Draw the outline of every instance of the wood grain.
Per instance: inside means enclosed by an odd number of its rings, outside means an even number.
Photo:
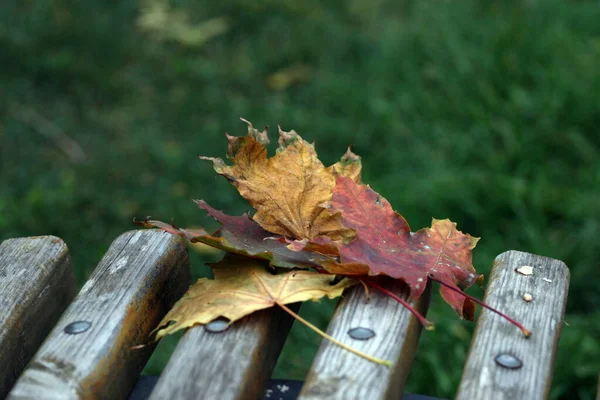
[[[389,360],[394,363],[391,368],[373,363],[355,355],[324,339],[315,360],[307,377],[299,398],[304,400],[331,399],[400,399],[412,362],[422,327],[413,315],[395,300],[375,290],[371,291],[369,302],[366,301],[364,288],[359,285],[347,291],[344,297],[339,303],[327,331],[329,335],[358,350],[378,358]],[[364,327],[373,330],[377,336],[365,341],[352,339],[347,332],[354,327]],[[412,305],[424,315],[427,310],[430,293],[430,286],[426,292]],[[401,282],[387,280],[385,286],[396,293],[402,292],[406,297],[406,290]]]
[[[270,377],[294,319],[280,308],[275,307],[254,313],[234,323],[225,332],[213,333],[205,330],[204,326],[197,326],[188,330],[182,338],[150,397],[151,400],[174,399],[218,399],[222,400],[239,399],[255,399],[262,398],[263,391]],[[294,304],[289,307],[295,311],[299,309],[300,304]]]
[[[72,304],[65,312],[58,323],[31,362],[9,395],[9,399],[49,398],[66,399],[125,398],[135,383],[154,346],[149,346],[141,350],[135,350],[130,347],[147,342],[149,334],[172,305],[187,290],[189,283],[189,260],[187,250],[181,238],[157,231],[129,231],[116,239]],[[77,334],[67,334],[64,328],[76,321],[88,321],[92,325],[87,331]]]
[[[60,239],[53,236],[42,236],[6,240],[0,244],[0,372],[0,398],[4,398],[22,370],[38,348],[75,295],[76,288],[71,267],[70,257],[66,244]]]
[[[487,304],[500,310],[519,321],[534,333],[528,339],[514,326],[496,314],[483,310],[479,318],[456,399],[546,399],[549,394],[554,362],[565,311],[569,281],[569,271],[565,264],[558,260],[516,251],[509,251],[497,256],[491,275],[485,297]],[[518,358],[523,364],[520,369],[508,369],[497,364],[494,360],[498,354],[508,354]],[[516,268],[524,265],[533,266],[533,275],[527,276],[515,272]],[[531,294],[533,301],[527,302],[523,300],[523,294]]]

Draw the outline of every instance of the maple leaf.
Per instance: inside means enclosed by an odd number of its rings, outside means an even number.
[[[482,283],[483,275],[477,274],[472,264],[472,250],[479,239],[456,230],[456,224],[447,219],[441,220],[433,219],[431,228],[424,228],[413,234],[405,219],[392,209],[388,201],[366,185],[359,184],[344,176],[338,176],[336,186],[329,206],[334,210],[342,212],[344,225],[355,230],[357,236],[352,242],[345,244],[336,244],[341,262],[326,260],[322,265],[329,273],[345,275],[384,275],[403,280],[410,287],[410,297],[414,299],[423,293],[427,280],[432,280],[441,284],[440,292],[445,301],[462,317],[470,320],[474,319],[476,303],[481,305],[500,315],[521,329],[525,336],[529,337],[531,333],[519,323],[463,291],[477,282]],[[407,303],[364,277],[363,281],[395,298],[408,308],[427,328],[434,326]],[[327,248],[328,254],[332,254],[332,242],[327,238],[317,238],[312,245],[313,249]]]
[[[234,137],[226,134],[229,144],[228,157],[234,165],[228,166],[221,158],[203,157],[199,158],[212,161],[215,171],[229,180],[257,211],[253,218],[263,229],[273,233],[297,239],[311,239],[317,236],[324,235],[334,240],[349,239],[354,236],[353,231],[342,226],[340,213],[332,213],[322,205],[330,200],[335,181],[334,171],[360,176],[360,159],[348,153],[338,164],[326,169],[318,158],[313,145],[305,141],[294,131],[286,132],[279,128],[279,146],[275,156],[268,158],[265,145],[268,144],[267,129],[259,133],[249,122],[244,120],[248,125],[248,135],[244,137]]]
[[[204,210],[212,217],[221,223],[222,227],[213,234],[209,234],[205,229],[181,229],[174,225],[155,220],[133,221],[137,224],[147,227],[155,227],[176,235],[184,237],[194,243],[200,242],[225,251],[255,258],[268,260],[271,266],[290,268],[302,267],[306,268],[319,266],[328,257],[309,251],[292,251],[279,241],[277,237],[263,229],[247,215],[237,216],[230,216],[213,208],[202,200],[195,200],[198,207]]]
[[[172,308],[163,319],[156,330],[156,340],[185,328],[200,324],[206,324],[220,317],[228,319],[230,324],[251,313],[277,305],[300,321],[326,338],[354,353],[375,362],[389,365],[387,361],[379,360],[359,352],[345,345],[324,333],[289,309],[286,304],[311,300],[315,301],[325,297],[332,299],[340,296],[345,289],[356,284],[356,280],[347,278],[333,284],[334,276],[303,270],[290,271],[283,274],[272,274],[266,269],[266,265],[261,261],[235,255],[227,255],[220,263],[212,264],[214,279],[200,278]]]
[[[479,240],[457,230],[456,224],[448,220],[433,220],[431,228],[426,228],[412,234],[409,225],[403,217],[392,209],[388,201],[366,185],[361,185],[344,176],[339,175],[330,205],[333,210],[342,212],[344,226],[356,230],[356,239],[346,245],[338,245],[340,262],[327,261],[322,265],[329,273],[349,275],[377,275],[382,274],[405,281],[410,288],[411,298],[418,298],[425,289],[427,278],[443,282],[459,291],[466,289],[482,277],[476,273],[471,261],[471,251]],[[461,316],[473,320],[475,306],[472,301],[443,285],[440,290],[443,297],[455,310]]]
[[[323,266],[332,273],[350,269],[354,274],[385,275],[405,281],[409,286],[412,298],[418,298],[425,289],[427,279],[435,279],[459,290],[466,289],[483,276],[477,274],[472,264],[472,250],[479,239],[456,230],[456,224],[447,219],[443,220],[433,219],[431,228],[425,228],[411,235],[410,226],[403,217],[392,209],[388,201],[366,185],[360,185],[343,176],[339,176],[331,202],[331,208],[342,212],[344,225],[355,230],[357,235],[356,239],[350,243],[340,247],[341,263],[330,262]],[[475,303],[444,285],[440,289],[442,296],[460,316],[470,320],[474,319]]]

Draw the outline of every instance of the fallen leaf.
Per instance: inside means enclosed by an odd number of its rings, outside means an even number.
[[[247,215],[239,216],[230,216],[213,208],[202,200],[197,200],[196,205],[222,224],[221,228],[211,235],[205,229],[181,229],[174,225],[155,220],[133,221],[140,225],[162,229],[167,232],[184,237],[194,243],[200,242],[225,251],[250,257],[268,260],[272,266],[288,268],[305,267],[303,268],[318,267],[328,257],[308,251],[293,251],[287,248],[285,243],[280,243],[275,235],[263,229]]]
[[[443,220],[433,219],[431,228],[426,228],[412,234],[409,225],[403,217],[392,209],[388,201],[366,185],[361,185],[344,176],[338,176],[336,185],[330,205],[333,211],[342,212],[344,226],[356,230],[356,239],[346,244],[338,245],[341,262],[327,261],[322,265],[329,273],[347,275],[385,275],[405,281],[410,288],[410,298],[417,298],[424,292],[428,278],[445,284],[440,289],[442,296],[455,310],[459,315],[470,320],[474,319],[475,304],[460,293],[477,281],[482,279],[482,275],[477,274],[472,264],[472,250],[479,239],[456,230],[456,224],[447,219]]]
[[[175,323],[159,329],[157,333],[157,339],[182,329],[198,324],[205,324],[219,317],[227,318],[231,323],[255,311],[271,307],[277,304],[287,304],[309,300],[317,300],[323,297],[334,298],[340,296],[345,288],[352,286],[358,282],[353,279],[344,279],[335,285],[330,285],[335,277],[310,271],[296,270],[274,275],[269,272],[263,262],[244,257],[231,255],[224,258],[220,263],[212,264],[214,279],[200,278],[165,316],[159,326],[164,326],[171,321]]]
[[[309,79],[313,71],[311,66],[304,64],[298,64],[298,63],[282,69],[272,74],[265,80],[268,87],[274,90],[281,91],[286,89],[295,84],[303,82]]]
[[[334,240],[350,239],[354,236],[353,232],[342,225],[339,213],[332,213],[322,205],[330,200],[335,183],[334,168],[325,168],[318,158],[313,145],[305,141],[294,131],[286,132],[279,128],[279,146],[275,156],[267,159],[267,151],[265,146],[268,142],[267,131],[259,132],[248,121],[248,135],[244,137],[234,137],[227,135],[229,142],[228,158],[234,163],[228,167],[221,158],[203,157],[199,158],[212,161],[215,171],[229,180],[257,211],[253,218],[262,228],[270,232],[296,239],[311,239],[317,236],[324,235]],[[352,163],[349,159],[345,166],[337,169],[355,171],[356,167],[348,167]]]
[[[272,274],[268,271],[264,262],[237,255],[227,255],[220,263],[212,264],[214,279],[200,278],[170,310],[154,331],[156,340],[185,328],[200,324],[206,324],[218,318],[226,318],[230,324],[251,313],[277,305],[314,331],[341,347],[371,361],[390,366],[390,362],[372,357],[358,351],[336,340],[305,320],[288,308],[286,304],[311,300],[315,301],[325,297],[332,299],[340,296],[346,288],[354,285],[359,282],[350,278],[346,278],[334,284],[335,276],[304,270],[289,271],[283,274]]]

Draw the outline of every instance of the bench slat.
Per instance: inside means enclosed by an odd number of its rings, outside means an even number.
[[[569,281],[569,272],[567,267],[562,261],[517,251],[508,251],[498,256],[494,264],[485,298],[486,303],[504,312],[518,321],[534,333],[530,338],[525,338],[517,328],[496,314],[483,310],[479,318],[456,399],[546,399],[549,393],[554,361],[564,317]],[[494,359],[501,354],[507,354],[515,357],[522,361],[522,367],[517,369],[508,369],[497,364]],[[533,266],[533,276],[524,276],[514,271],[521,266]],[[527,293],[533,296],[532,302],[525,302],[522,296]]]
[[[67,310],[31,362],[9,395],[9,399],[26,398],[37,398],[41,394],[46,398],[74,399],[79,398],[124,398],[134,385],[154,346],[150,346],[141,350],[132,350],[130,347],[147,342],[148,335],[176,300],[187,290],[189,283],[189,259],[187,250],[181,238],[155,231],[129,231],[116,239],[72,304]],[[67,327],[78,320],[92,323],[88,330],[77,334],[66,333]]]
[[[151,400],[174,399],[260,399],[273,370],[286,338],[294,320],[282,309],[275,307],[254,313],[232,324],[226,331],[217,333],[207,331],[203,325],[191,328],[184,334],[150,397]],[[287,305],[294,310],[299,310],[299,304]]]
[[[0,372],[0,398],[4,398],[25,366],[75,295],[76,290],[68,248],[62,240],[53,236],[41,236],[6,240],[0,244]]]
[[[371,290],[369,302],[365,302],[365,289],[359,285],[347,291],[338,305],[328,328],[328,334],[354,348],[377,358],[390,360],[394,363],[391,368],[373,363],[352,354],[327,340],[323,341],[298,399],[400,399],[412,362],[422,327],[411,313],[395,300],[375,290]],[[375,332],[375,336],[367,340],[357,340],[350,337],[347,331],[357,327],[368,328]],[[424,315],[428,306],[430,291],[429,287],[419,299],[411,304]],[[387,288],[406,297],[406,291],[401,282],[386,282]]]

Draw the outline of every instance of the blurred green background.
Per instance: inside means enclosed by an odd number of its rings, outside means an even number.
[[[79,284],[85,281],[116,235],[134,228],[130,219],[148,215],[184,226],[211,225],[211,221],[190,200],[197,197],[233,215],[250,208],[230,185],[196,155],[225,156],[225,132],[243,136],[247,130],[238,117],[243,116],[259,127],[267,125],[297,130],[307,141],[314,141],[323,162],[334,163],[351,142],[364,161],[364,180],[387,198],[415,229],[428,225],[432,217],[456,220],[461,230],[482,238],[474,254],[475,267],[487,274],[496,255],[511,248],[562,259],[571,268],[571,289],[551,397],[592,399],[600,366],[600,296],[598,272],[600,252],[600,4],[596,1],[443,1],[437,0],[217,1],[60,1],[41,0],[3,3],[0,23],[0,238],[50,234],[62,237],[70,247]],[[474,324],[461,321],[436,294],[428,317],[436,323],[436,331],[423,333],[407,390],[428,395],[454,397]],[[302,380],[321,338],[297,325],[274,375]],[[325,327],[334,303],[305,305],[301,314]],[[145,371],[157,375],[175,341],[163,342]],[[196,277],[207,272],[202,264],[219,256],[195,252],[192,261]]]

